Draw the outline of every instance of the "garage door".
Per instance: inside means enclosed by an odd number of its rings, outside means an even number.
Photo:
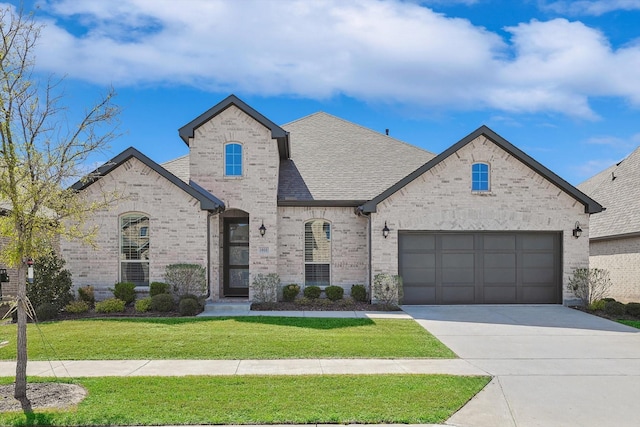
[[[561,303],[561,248],[560,233],[493,233],[489,232],[461,233],[399,232],[399,272],[403,279],[404,304],[508,304],[531,303]]]

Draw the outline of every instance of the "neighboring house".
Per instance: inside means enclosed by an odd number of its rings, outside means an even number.
[[[603,207],[483,125],[438,156],[385,135],[321,112],[313,114],[280,127],[232,95],[178,130],[190,154],[161,166],[131,147],[97,170],[101,178],[75,185],[87,198],[100,197],[101,190],[116,190],[124,197],[109,210],[97,212],[91,222],[98,227],[96,251],[75,242],[63,242],[62,251],[77,286],[92,285],[104,292],[117,281],[132,281],[143,287],[154,281],[162,281],[166,265],[177,263],[196,263],[207,267],[211,301],[232,297],[251,298],[250,283],[257,274],[278,273],[283,284],[343,286],[348,293],[352,284],[370,284],[377,273],[401,274],[406,304],[567,303],[574,298],[562,290],[575,268],[588,266],[588,235],[590,214],[600,212]],[[572,235],[577,222],[585,234],[581,239]]]
[[[624,302],[634,301],[640,303],[640,146],[622,161],[601,172],[579,185],[580,189],[602,203],[606,210],[594,217],[591,222],[590,243],[590,267],[609,270],[613,286],[610,296]]]

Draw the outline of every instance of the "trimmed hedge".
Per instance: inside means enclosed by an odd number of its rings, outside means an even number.
[[[309,286],[305,287],[303,293],[306,298],[311,299],[317,299],[321,296],[321,291],[320,287],[311,285],[313,286]]]
[[[351,287],[351,296],[355,301],[362,302],[366,302],[367,300],[367,294],[365,286],[360,284],[356,284]]]
[[[342,287],[333,285],[326,288],[325,289],[325,293],[328,299],[332,301],[337,301],[342,299],[344,295],[344,290]]]
[[[175,305],[174,300],[172,295],[166,293],[162,294],[156,295],[151,298],[151,307],[150,305],[152,311],[165,312],[169,312],[173,310]]]

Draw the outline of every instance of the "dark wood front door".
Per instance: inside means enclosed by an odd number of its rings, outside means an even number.
[[[224,296],[233,296],[248,297],[249,293],[249,218],[226,218],[224,221],[224,270],[223,274],[224,286]]]

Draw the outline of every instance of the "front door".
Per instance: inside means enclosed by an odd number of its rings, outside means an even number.
[[[243,218],[225,218],[224,221],[224,286],[224,296],[233,296],[248,297],[249,293],[249,219],[245,217]]]

